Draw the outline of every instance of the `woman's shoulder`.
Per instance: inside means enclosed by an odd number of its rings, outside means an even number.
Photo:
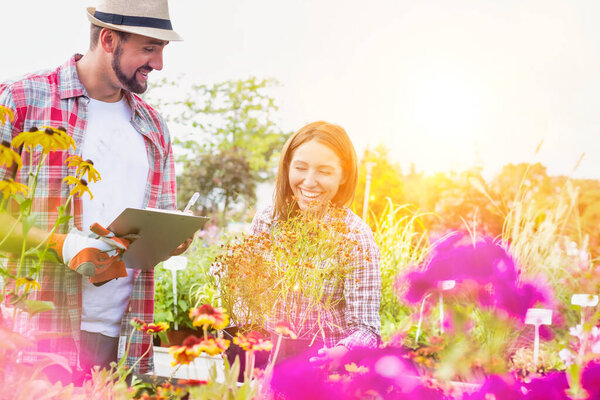
[[[347,225],[351,232],[355,232],[365,234],[363,233],[367,233],[372,235],[372,231],[368,224],[364,221],[358,216],[348,207],[343,207],[346,213],[345,217],[345,221]]]
[[[250,230],[252,234],[254,234],[265,231],[269,229],[273,222],[273,212],[274,208],[272,205],[259,210],[255,215],[252,222]]]

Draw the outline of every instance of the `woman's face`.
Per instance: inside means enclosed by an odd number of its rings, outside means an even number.
[[[292,191],[298,202],[300,209],[304,210],[325,205],[329,201],[333,199],[344,180],[344,176],[340,159],[333,150],[326,145],[315,140],[311,140],[301,145],[294,152],[289,167],[289,171],[288,178]]]

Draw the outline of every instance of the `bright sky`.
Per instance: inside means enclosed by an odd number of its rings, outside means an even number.
[[[275,93],[280,109],[280,127],[293,131],[305,124],[321,118],[345,126],[359,152],[383,142],[405,171],[413,161],[418,169],[430,173],[482,164],[489,175],[508,162],[542,162],[552,174],[571,175],[579,157],[586,153],[574,176],[600,179],[600,30],[597,18],[600,13],[600,1],[516,0],[409,0],[283,0],[171,0],[171,17],[175,29],[186,41],[170,43],[166,51],[164,70],[151,73],[152,79],[176,78],[183,73],[194,82],[209,83],[252,76],[277,78],[282,85]],[[7,2],[2,7],[2,49],[0,81],[41,68],[58,66],[74,52],[85,52],[88,42],[88,24],[84,7],[96,4],[96,0],[28,0]],[[536,154],[535,149],[543,139],[541,150]]]

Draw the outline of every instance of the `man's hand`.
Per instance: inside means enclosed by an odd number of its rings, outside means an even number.
[[[331,348],[322,348],[318,350],[317,356],[309,358],[309,362],[314,365],[321,366],[329,365],[331,367],[335,369],[340,367],[340,363],[342,358],[347,354],[349,350],[344,346],[339,345]]]
[[[91,232],[87,233],[74,228],[67,234],[54,234],[51,248],[57,252],[58,257],[74,271],[89,278],[94,285],[99,286],[113,279],[127,276],[124,264],[121,258],[122,253],[129,247],[130,240],[116,237],[112,232],[95,223],[90,228]]]

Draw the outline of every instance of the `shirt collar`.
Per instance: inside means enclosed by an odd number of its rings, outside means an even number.
[[[85,88],[79,79],[76,66],[76,62],[82,58],[83,54],[75,54],[59,68],[59,82],[60,98],[64,99],[82,96],[89,97]],[[140,105],[138,100],[130,91],[123,90],[124,96],[127,102],[135,114],[140,115]]]

